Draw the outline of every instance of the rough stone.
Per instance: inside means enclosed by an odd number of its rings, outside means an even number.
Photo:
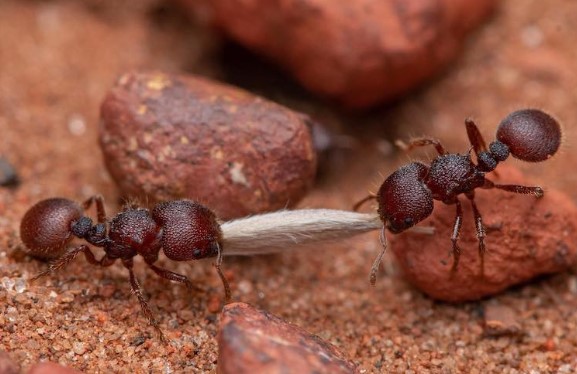
[[[248,373],[282,373],[286,372],[305,373],[355,373],[355,365],[350,362],[331,344],[295,325],[289,323],[265,311],[259,310],[245,303],[233,303],[225,306],[222,313],[218,336],[219,353],[218,366],[218,373],[223,374],[233,373],[237,374]]]
[[[299,201],[313,183],[316,170],[316,156],[306,116],[237,88],[195,76],[171,75],[159,72],[125,73],[109,92],[101,107],[100,143],[106,166],[124,195],[154,201],[188,198],[199,201],[213,209],[221,219],[230,218],[286,207]]]
[[[577,256],[577,209],[569,197],[555,190],[545,188],[545,195],[541,199],[498,190],[476,190],[475,199],[487,231],[484,276],[481,275],[480,260],[473,214],[469,204],[463,200],[463,220],[459,242],[461,257],[457,272],[452,276],[451,238],[455,216],[455,207],[436,201],[433,214],[418,225],[435,227],[434,236],[406,232],[399,235],[390,235],[391,247],[406,278],[424,293],[436,299],[455,302],[478,299],[498,293],[510,287],[530,280],[541,275],[565,271],[576,264]],[[516,168],[502,164],[497,170],[498,176],[489,174],[488,178],[498,183],[509,184],[531,185]]]
[[[183,4],[197,13],[211,14],[215,24],[233,39],[276,62],[289,72],[303,85],[319,95],[331,98],[351,107],[367,107],[388,100],[406,92],[442,71],[458,54],[468,33],[486,19],[497,3],[492,0],[485,0],[472,2],[464,0],[396,0],[382,1],[368,0],[346,1],[322,0],[254,1],[216,0],[179,0]]]

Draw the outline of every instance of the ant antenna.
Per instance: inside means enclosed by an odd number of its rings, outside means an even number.
[[[222,254],[223,254],[220,246],[217,242],[216,244],[217,248],[217,256],[216,260],[214,264],[216,270],[222,282],[225,293],[225,304],[229,303],[231,299],[231,291],[229,283],[222,271],[221,269],[222,259],[223,258]]]
[[[370,273],[369,279],[371,286],[375,286],[378,271],[383,258],[386,252],[387,246],[387,242],[385,232],[385,227],[383,226],[380,233],[380,242],[382,246],[382,250],[381,251],[374,261]]]

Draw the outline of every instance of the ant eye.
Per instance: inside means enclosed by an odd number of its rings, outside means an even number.
[[[409,227],[414,225],[414,220],[410,217],[408,217],[404,219],[404,223],[406,227]]]

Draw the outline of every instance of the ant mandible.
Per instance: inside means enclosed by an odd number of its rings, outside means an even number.
[[[470,119],[465,120],[466,130],[471,146],[467,154],[448,153],[437,139],[426,137],[412,139],[408,144],[397,142],[400,147],[407,151],[416,147],[433,145],[438,153],[429,166],[419,162],[414,162],[400,168],[391,174],[382,184],[376,195],[370,195],[355,204],[355,210],[370,199],[376,199],[378,204],[378,213],[383,223],[380,237],[382,250],[374,261],[370,274],[370,283],[374,286],[379,266],[387,247],[385,229],[397,234],[406,230],[429,216],[433,210],[433,200],[456,205],[456,215],[451,236],[453,261],[451,275],[457,271],[461,251],[458,242],[463,216],[461,204],[457,195],[464,194],[471,204],[476,227],[481,270],[484,275],[485,231],[481,215],[474,199],[475,188],[490,189],[495,188],[519,194],[533,194],[539,198],[543,196],[543,188],[504,184],[496,184],[485,178],[485,174],[494,170],[499,162],[506,160],[510,154],[521,160],[529,162],[538,162],[546,160],[556,153],[561,143],[561,129],[559,123],[549,115],[538,109],[524,109],[513,112],[501,121],[496,133],[496,140],[490,143],[488,149],[476,124]],[[471,149],[476,153],[477,165],[471,161]]]
[[[156,266],[161,248],[168,258],[175,261],[185,261],[211,257],[216,257],[215,267],[224,286],[226,302],[230,299],[230,289],[228,283],[221,270],[222,256],[221,246],[222,236],[220,226],[213,212],[201,204],[186,200],[178,200],[159,203],[150,211],[131,204],[107,222],[103,199],[101,196],[93,196],[80,205],[73,201],[62,198],[52,198],[40,201],[28,210],[21,221],[20,235],[23,242],[33,255],[44,257],[50,257],[51,252],[61,252],[74,237],[83,239],[91,245],[103,248],[105,255],[98,261],[89,247],[83,244],[67,251],[50,264],[48,269],[31,278],[35,280],[51,273],[69,264],[81,251],[89,263],[107,268],[119,259],[128,271],[132,291],[137,297],[144,315],[155,329],[164,343],[166,340],[149,306],[142,289],[133,271],[133,258],[140,254],[148,266],[160,277],[185,284],[190,290],[195,288],[187,277]],[[92,219],[83,214],[94,202],[96,206],[97,224],[93,223]]]

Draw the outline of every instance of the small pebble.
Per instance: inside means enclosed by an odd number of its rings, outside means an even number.
[[[238,282],[238,290],[243,294],[248,294],[252,293],[253,289],[253,286],[251,282],[246,280],[242,280]]]
[[[15,283],[16,282],[12,279],[7,277],[3,277],[0,281],[0,283],[5,290],[9,291],[13,290]]]
[[[73,350],[75,354],[80,355],[84,354],[86,351],[86,349],[84,343],[80,342],[74,342],[73,345]]]
[[[14,289],[17,293],[21,293],[27,290],[27,283],[25,279],[21,278],[17,278],[14,283]]]
[[[218,372],[222,374],[265,373],[352,373],[356,372],[355,365],[349,361],[332,345],[318,337],[267,312],[243,303],[233,303],[225,306],[223,310],[217,338],[219,347]]]
[[[484,335],[486,336],[495,337],[507,335],[518,335],[522,334],[522,329],[518,319],[517,313],[510,306],[489,304],[485,306],[484,313]]]

